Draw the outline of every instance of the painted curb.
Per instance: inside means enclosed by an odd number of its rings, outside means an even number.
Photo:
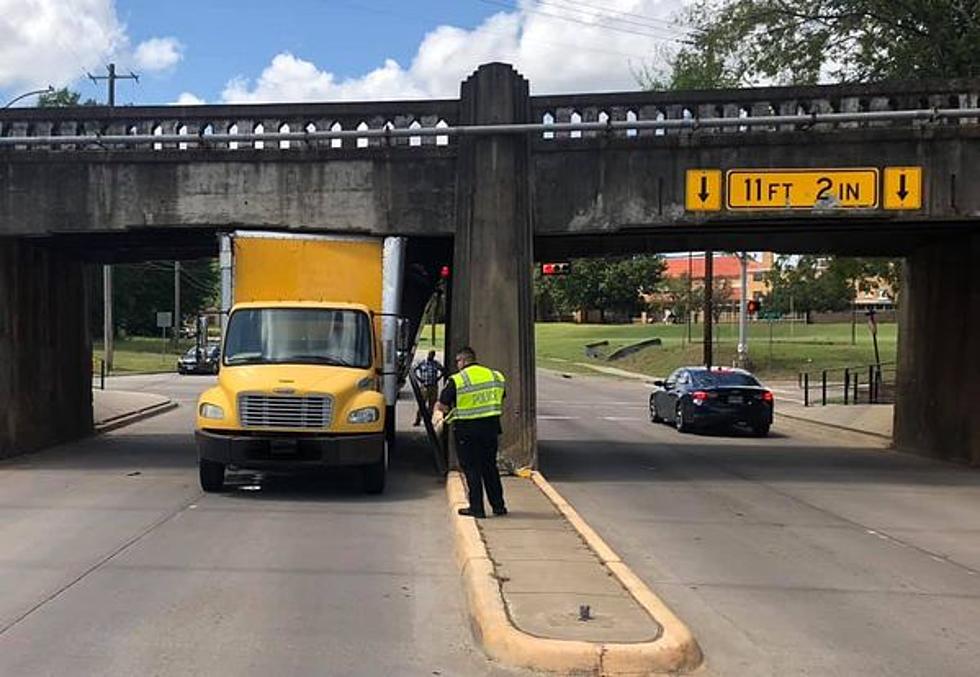
[[[93,426],[93,430],[94,434],[100,434],[121,428],[126,426],[174,409],[178,407],[178,402],[171,400],[156,404],[131,412],[111,418]]]
[[[556,496],[575,516],[577,521],[571,523],[637,602],[661,624],[664,632],[652,642],[618,643],[552,639],[533,636],[517,628],[509,616],[495,569],[474,519],[457,515],[457,509],[467,505],[463,483],[458,472],[453,471],[447,478],[447,496],[453,524],[456,556],[464,586],[471,626],[476,639],[491,658],[512,666],[565,674],[620,675],[641,675],[686,672],[698,667],[702,660],[700,648],[688,629],[621,561],[618,557],[537,472],[532,475],[533,481],[568,519],[570,515],[554,500]]]

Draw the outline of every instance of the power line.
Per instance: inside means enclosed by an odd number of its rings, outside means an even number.
[[[535,39],[530,39],[519,34],[518,40],[532,44],[546,45],[552,47],[577,50],[644,60],[650,56],[582,45]],[[342,2],[340,4],[359,11],[390,16],[402,19],[416,21],[432,21],[439,22],[443,20],[430,16],[415,14],[406,14],[376,7],[367,6],[362,3],[350,2]],[[505,31],[488,29],[484,26],[464,26],[459,29],[474,32],[478,30],[497,35],[510,37],[514,34]]]
[[[486,4],[502,7],[517,12],[527,12],[589,27],[602,29],[639,36],[654,40],[664,40],[681,43],[688,44],[690,40],[659,34],[655,34],[638,30],[613,26],[608,24],[591,22],[557,13],[544,11],[527,7],[522,7],[503,0],[478,0]]]
[[[537,4],[580,12],[589,16],[611,20],[656,30],[679,32],[690,34],[697,33],[695,29],[673,22],[641,14],[606,8],[575,0],[538,0]]]

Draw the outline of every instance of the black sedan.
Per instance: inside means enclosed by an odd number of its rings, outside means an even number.
[[[686,432],[696,428],[729,427],[738,424],[747,424],[757,436],[767,436],[773,419],[773,395],[749,372],[741,369],[690,367],[675,370],[666,381],[655,381],[657,388],[650,396],[649,407],[651,421],[673,423],[679,432]]]
[[[177,363],[177,371],[181,374],[217,374],[220,360],[220,347],[216,345],[209,345],[204,348],[190,348],[184,355],[180,357]]]

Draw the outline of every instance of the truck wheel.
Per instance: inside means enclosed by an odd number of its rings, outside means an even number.
[[[224,488],[225,472],[225,465],[217,462],[201,459],[199,462],[199,471],[200,485],[205,492],[219,492]]]
[[[384,443],[384,451],[382,459],[375,463],[363,467],[362,472],[364,491],[369,494],[379,494],[383,493],[385,489],[388,464],[389,447],[387,441]]]

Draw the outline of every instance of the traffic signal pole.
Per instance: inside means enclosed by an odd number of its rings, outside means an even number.
[[[703,340],[703,360],[706,367],[710,369],[713,359],[713,339],[712,335],[713,327],[713,250],[707,250],[704,255],[705,259],[704,288],[704,309]]]
[[[747,367],[748,357],[747,332],[748,290],[747,259],[747,252],[742,252],[739,254],[741,281],[741,285],[739,309],[739,336],[737,350],[737,357],[738,367]]]

